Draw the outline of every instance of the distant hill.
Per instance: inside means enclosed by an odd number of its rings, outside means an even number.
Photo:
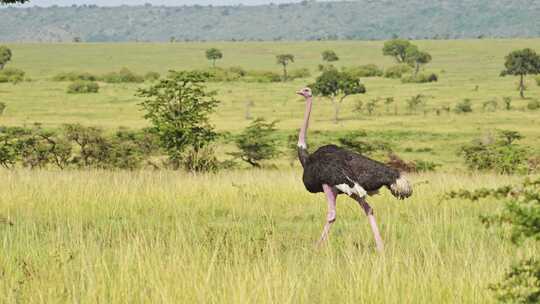
[[[386,39],[395,36],[418,39],[444,39],[490,37],[540,37],[540,0],[360,0],[352,2],[325,2],[305,1],[295,4],[252,6],[186,6],[180,7],[140,6],[101,7],[93,6],[10,8],[0,9],[0,41],[51,42],[70,42],[77,37],[86,42],[155,41],[170,41],[173,37],[176,41],[209,40],[291,40]]]

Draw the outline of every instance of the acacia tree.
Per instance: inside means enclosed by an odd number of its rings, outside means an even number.
[[[524,81],[526,75],[535,75],[540,73],[540,56],[533,50],[529,48],[525,48],[527,49],[513,51],[505,57],[505,70],[501,71],[501,76],[512,75],[516,76],[520,76],[519,89],[521,98],[524,98],[525,85]]]
[[[295,59],[295,56],[291,54],[281,54],[276,56],[276,63],[282,65],[283,69],[283,81],[286,81],[288,77],[287,74],[287,67],[289,63],[294,63]]]
[[[430,54],[426,52],[422,51],[419,50],[417,46],[411,45],[406,50],[405,60],[407,64],[408,64],[415,68],[415,71],[414,76],[417,76],[421,66],[430,62],[431,62],[432,58]]]
[[[10,49],[9,48],[4,46],[0,46],[0,70],[2,70],[6,64],[10,61],[12,57],[12,53]]]
[[[216,63],[217,62],[215,61],[223,58],[223,54],[219,49],[215,48],[211,48],[207,50],[206,51],[206,58],[211,61],[212,61],[212,66],[215,67]]]
[[[338,124],[339,118],[339,112],[341,104],[349,95],[362,94],[366,92],[365,86],[361,84],[359,78],[355,77],[349,73],[339,71],[335,68],[329,68],[324,70],[322,74],[317,78],[315,83],[310,86],[312,88],[314,95],[322,96],[330,99],[334,107],[334,122]]]
[[[213,112],[219,102],[214,97],[216,93],[206,89],[205,83],[209,75],[198,72],[179,72],[171,71],[168,77],[147,89],[140,89],[137,95],[146,99],[140,104],[146,113],[144,117],[153,124],[153,128],[160,140],[161,147],[167,152],[171,164],[174,169],[179,169],[184,152],[190,147],[196,152],[204,148],[217,138],[217,134],[209,122],[209,114]]]
[[[395,38],[384,43],[383,50],[383,55],[387,56],[391,56],[395,58],[398,63],[406,63],[407,55],[407,49],[412,46],[411,42],[407,40]]]
[[[339,60],[339,58],[337,54],[332,50],[326,50],[322,52],[321,57],[322,55],[322,60],[328,62],[334,62]]]

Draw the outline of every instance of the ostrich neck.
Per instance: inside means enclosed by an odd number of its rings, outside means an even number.
[[[300,130],[298,142],[298,147],[300,148],[307,149],[306,136],[307,131],[309,124],[310,116],[312,108],[312,97],[308,97],[306,100],[306,108],[304,116],[304,120]]]

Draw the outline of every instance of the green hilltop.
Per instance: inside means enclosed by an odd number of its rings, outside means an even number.
[[[147,41],[194,41],[215,40],[235,41],[256,40],[330,40],[347,39],[356,40],[385,39],[395,36],[416,39],[448,39],[494,37],[498,38],[523,37],[538,37],[540,33],[540,2],[531,0],[480,0],[476,1],[462,0],[410,1],[388,0],[382,1],[361,0],[346,2],[324,2],[306,1],[294,4],[275,4],[255,6],[187,6],[171,7],[146,5],[142,6],[101,7],[95,6],[8,8],[0,9],[0,41],[53,42],[67,42],[75,40],[89,42]]]

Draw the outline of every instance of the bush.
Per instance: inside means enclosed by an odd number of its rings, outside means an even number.
[[[309,69],[305,68],[301,68],[299,69],[295,69],[290,71],[288,77],[290,79],[291,79],[307,78],[311,76],[311,73]]]
[[[384,72],[382,72],[384,71],[374,64],[366,64],[368,65],[363,65],[356,67],[349,67],[342,69],[346,72],[351,74],[355,77],[359,78],[364,77],[378,77],[383,76]]]
[[[460,114],[465,113],[469,113],[473,111],[472,107],[472,103],[470,99],[464,99],[464,100],[455,105],[454,111],[455,113]]]
[[[98,80],[98,77],[89,73],[85,72],[62,72],[53,77],[53,81],[76,81],[80,80],[87,81],[94,81]]]
[[[492,170],[498,173],[505,174],[509,174],[527,171],[527,154],[524,148],[513,142],[521,138],[521,134],[513,131],[500,131],[495,139],[490,136],[483,139],[478,139],[469,144],[462,147],[460,153],[464,157],[466,165],[472,170]]]
[[[388,142],[374,140],[364,141],[359,139],[368,135],[363,131],[352,131],[338,138],[339,144],[344,147],[351,150],[361,154],[372,154],[378,152],[391,152],[392,150],[391,146]]]
[[[147,72],[144,76],[144,80],[147,81],[153,82],[159,80],[160,76],[160,74],[156,72]]]
[[[261,166],[260,162],[262,161],[271,159],[275,157],[279,154],[274,137],[276,130],[275,126],[278,121],[268,122],[261,118],[257,118],[235,139],[235,143],[240,152],[229,153],[234,157],[238,158],[254,167],[259,167]]]
[[[540,109],[540,101],[536,100],[532,100],[528,102],[527,107],[530,110],[536,110]]]
[[[13,68],[6,68],[2,70],[0,70],[0,83],[3,83],[10,82],[15,84],[25,80],[25,72],[19,69]]]
[[[413,69],[409,65],[405,64],[399,64],[389,68],[385,70],[384,77],[387,78],[391,78],[396,79],[400,78],[405,74],[407,74],[412,73]]]
[[[436,82],[438,81],[438,77],[437,75],[433,73],[429,74],[418,73],[416,76],[412,74],[406,74],[402,75],[401,79],[402,83],[425,83]]]
[[[262,83],[281,82],[283,77],[279,74],[271,71],[248,71],[245,80],[248,82],[258,82]]]
[[[3,115],[4,112],[7,106],[4,102],[0,102],[0,116]]]
[[[67,88],[67,93],[72,94],[81,94],[94,93],[98,93],[99,91],[99,86],[96,82],[88,81],[76,81],[69,85],[68,90]]]
[[[498,103],[496,99],[492,99],[485,102],[484,102],[482,106],[484,111],[492,112],[496,111],[498,107]]]
[[[140,83],[144,82],[144,77],[136,74],[127,68],[123,68],[118,72],[112,72],[101,76],[99,80],[101,80],[108,83]]]

